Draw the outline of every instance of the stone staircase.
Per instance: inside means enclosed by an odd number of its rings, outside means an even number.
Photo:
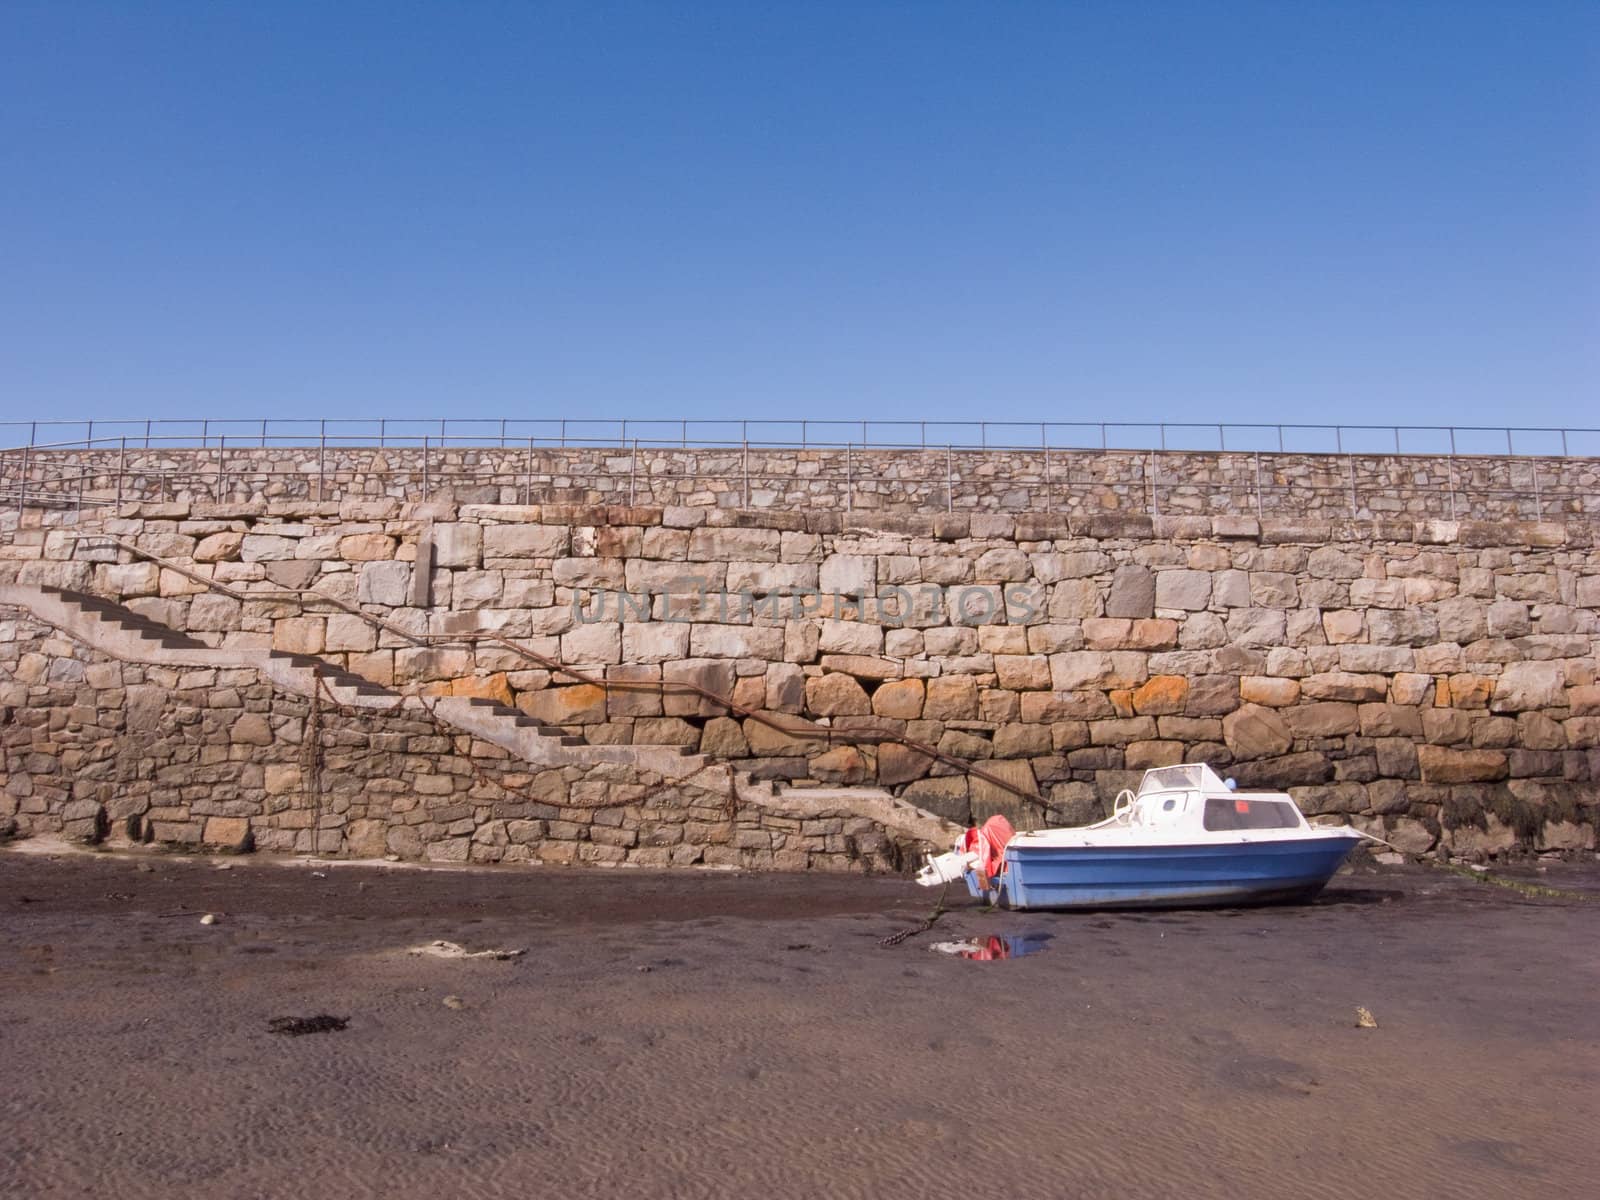
[[[946,846],[960,830],[954,824],[873,787],[783,788],[684,747],[665,745],[592,745],[560,728],[547,725],[512,706],[481,697],[425,696],[402,693],[314,656],[249,646],[212,646],[107,599],[59,588],[0,584],[0,605],[19,608],[92,648],[119,660],[145,664],[255,670],[288,693],[309,697],[321,694],[351,708],[429,714],[451,727],[505,749],[518,760],[544,767],[612,764],[652,772],[668,780],[682,780],[715,793],[736,793],[739,803],[797,820],[842,816],[869,818],[900,838],[931,846]]]

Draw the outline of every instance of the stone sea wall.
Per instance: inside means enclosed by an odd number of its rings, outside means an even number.
[[[790,511],[1207,514],[1373,518],[1398,515],[1452,519],[1537,519],[1600,515],[1600,458],[1091,450],[814,449],[613,447],[273,447],[145,448],[136,444],[114,449],[7,452],[0,454],[0,488],[10,500],[27,495],[73,506],[79,502],[400,499],[500,504],[665,505]]]
[[[876,785],[959,822],[1006,810],[1018,821],[1090,819],[1149,767],[1204,759],[1248,786],[1288,788],[1310,814],[1338,814],[1410,851],[1470,854],[1592,848],[1600,781],[1600,558],[1592,524],[1030,514],[909,514],[348,500],[342,503],[136,504],[96,519],[33,511],[0,549],[0,581],[93,591],[213,645],[261,646],[319,656],[397,690],[492,697],[598,745],[684,745],[794,787]],[[4,703],[50,728],[100,730],[102,703],[48,690],[64,667],[36,648]],[[670,681],[692,682],[749,709],[844,737],[793,737],[692,695],[655,689]],[[883,736],[893,734],[933,747],[1043,799],[1043,814],[1005,790]],[[455,775],[458,746],[421,750],[412,774]],[[233,589],[236,599],[115,546],[114,537]],[[17,754],[8,749],[0,815],[22,812]],[[298,594],[302,588],[358,606],[390,629]],[[241,752],[240,761],[264,762],[294,718],[287,711],[270,744]],[[612,686],[577,682],[547,664],[558,662]],[[505,637],[546,660],[534,661],[488,636]]]

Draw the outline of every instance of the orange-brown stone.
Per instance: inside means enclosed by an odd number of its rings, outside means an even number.
[[[1183,713],[1189,690],[1189,685],[1186,677],[1174,675],[1160,675],[1152,677],[1132,693],[1133,710],[1142,715],[1164,715]]]

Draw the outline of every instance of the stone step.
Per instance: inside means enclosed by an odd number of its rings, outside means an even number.
[[[781,788],[777,780],[754,780],[748,773],[682,745],[593,745],[559,727],[546,724],[519,709],[489,697],[437,697],[433,709],[450,725],[495,744],[529,763],[555,765],[615,764],[632,767],[714,790],[721,786],[708,768],[721,766],[745,801],[805,813],[828,809],[871,818],[942,845],[949,824],[876,788]],[[48,622],[70,629],[77,621],[102,626],[133,638],[106,638],[105,652],[140,661],[133,644],[151,646],[151,661],[259,670],[286,689],[308,697],[318,690],[317,680],[342,703],[373,710],[417,701],[315,656],[284,651],[212,647],[111,601],[63,588],[0,588]],[[28,593],[52,602],[42,605],[27,602]]]

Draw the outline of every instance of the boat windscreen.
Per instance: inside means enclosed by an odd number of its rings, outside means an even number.
[[[1293,806],[1283,801],[1236,797],[1231,799],[1223,798],[1207,798],[1203,816],[1203,828],[1209,831],[1221,831],[1299,828],[1300,822],[1299,815]]]
[[[1168,767],[1154,768],[1146,771],[1139,788],[1139,794],[1175,789],[1193,789],[1214,792],[1223,790],[1225,785],[1206,764],[1183,764]]]

